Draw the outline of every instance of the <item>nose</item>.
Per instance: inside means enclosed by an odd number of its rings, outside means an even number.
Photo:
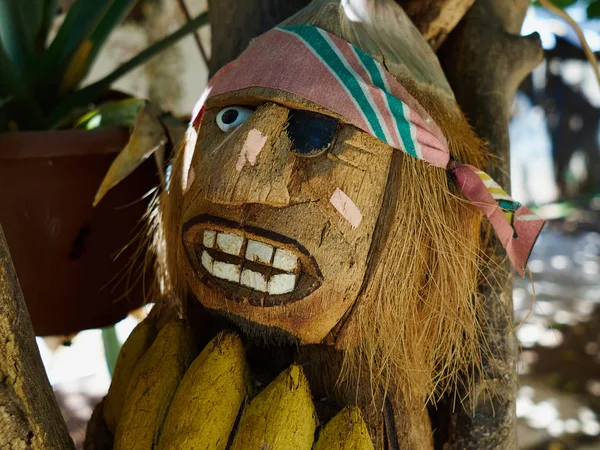
[[[288,205],[290,201],[288,186],[292,173],[293,157],[290,151],[291,142],[285,131],[289,110],[273,103],[267,103],[262,105],[241,125],[212,148],[204,151],[200,168],[206,176],[206,199],[212,202],[232,206],[253,203],[257,203],[279,207]]]

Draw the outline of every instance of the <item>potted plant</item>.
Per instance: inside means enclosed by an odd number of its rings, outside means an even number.
[[[143,51],[102,79],[85,87],[80,86],[111,32],[128,14],[137,0],[75,0],[56,36],[48,43],[49,28],[57,10],[57,0],[0,0],[0,221],[5,232],[36,333],[40,335],[71,333],[82,329],[112,324],[143,303],[142,265],[137,257],[134,228],[140,224],[148,203],[143,198],[158,182],[156,167],[150,160],[108,194],[96,208],[92,207],[94,196],[111,162],[127,142],[129,135],[127,128],[104,127],[117,124],[131,125],[136,112],[144,102],[135,100],[115,103],[115,94],[108,90],[115,80],[137,67],[207,21],[206,13],[189,21],[178,30]],[[85,130],[74,130],[77,119],[92,108],[105,104],[109,120],[85,121]]]

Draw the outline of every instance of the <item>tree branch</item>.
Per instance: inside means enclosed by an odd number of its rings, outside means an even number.
[[[2,353],[0,360],[0,433],[1,447],[5,448],[4,443],[10,448],[24,448],[36,450],[53,449],[74,449],[73,444],[57,404],[40,357],[33,330],[3,232],[0,226],[0,346]]]

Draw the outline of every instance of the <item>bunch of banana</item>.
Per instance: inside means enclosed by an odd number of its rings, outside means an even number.
[[[183,378],[170,406],[160,437],[158,445],[158,450],[183,449],[225,449],[243,401],[247,398],[250,387],[250,374],[246,363],[244,346],[239,336],[232,332],[222,332],[212,340],[194,361]]]
[[[157,331],[153,323],[149,320],[143,320],[131,333],[129,337],[122,347],[117,359],[111,385],[108,393],[104,402],[104,419],[110,431],[114,434],[116,430],[121,414],[129,382],[135,367],[139,360],[147,351],[156,336]]]
[[[104,404],[104,416],[106,423],[115,436],[114,450],[176,450],[180,449],[241,450],[267,449],[274,450],[372,450],[373,446],[359,407],[346,407],[323,427],[315,441],[318,421],[308,382],[300,366],[294,363],[258,394],[253,397],[251,378],[242,339],[232,331],[221,331],[197,356],[191,329],[181,322],[175,321],[167,323],[158,332],[152,322],[144,321],[137,327],[123,346],[115,370],[113,382]]]
[[[300,366],[294,364],[282,373],[258,395],[251,401],[248,407],[243,413],[230,450],[261,449],[284,449],[311,450],[317,425],[317,419],[315,410],[312,400],[309,385]]]
[[[160,430],[170,404],[179,384],[195,354],[195,347],[192,333],[190,327],[180,322],[174,321],[165,325],[158,333],[154,341],[145,353],[136,364],[128,384],[119,420],[116,429],[114,445],[114,450],[145,449],[151,450],[158,441]]]
[[[348,406],[341,411],[329,421],[321,431],[318,439],[313,448],[315,450],[362,450],[373,449],[373,445],[366,425],[364,421],[359,407],[355,406]]]

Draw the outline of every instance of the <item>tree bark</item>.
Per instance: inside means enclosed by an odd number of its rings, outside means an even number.
[[[486,171],[506,189],[510,185],[510,148],[508,134],[509,111],[516,90],[521,82],[543,59],[543,51],[537,34],[524,37],[518,36],[530,0],[478,0],[440,50],[440,60],[459,104],[477,133],[484,140],[495,159]],[[517,449],[515,403],[517,376],[516,370],[517,348],[512,323],[512,286],[511,267],[497,241],[491,243],[488,253],[499,268],[488,271],[484,285],[485,311],[481,321],[486,324],[485,334],[490,345],[490,354],[484,363],[484,371],[467,397],[472,408],[462,409],[451,414],[451,423],[447,438],[450,448],[463,449]]]
[[[402,6],[404,10],[434,50],[438,49],[446,39],[448,35],[456,26],[476,0],[396,0],[396,2]]]
[[[0,226],[0,347],[2,354],[0,361],[0,449],[30,449],[37,450],[56,449],[65,450],[75,448],[62,417],[40,357],[33,330],[3,232]]]
[[[209,19],[211,24],[211,57],[209,69],[211,77],[220,68],[237,57],[248,45],[252,39],[276,26],[285,19],[309,4],[311,0],[208,0]]]

